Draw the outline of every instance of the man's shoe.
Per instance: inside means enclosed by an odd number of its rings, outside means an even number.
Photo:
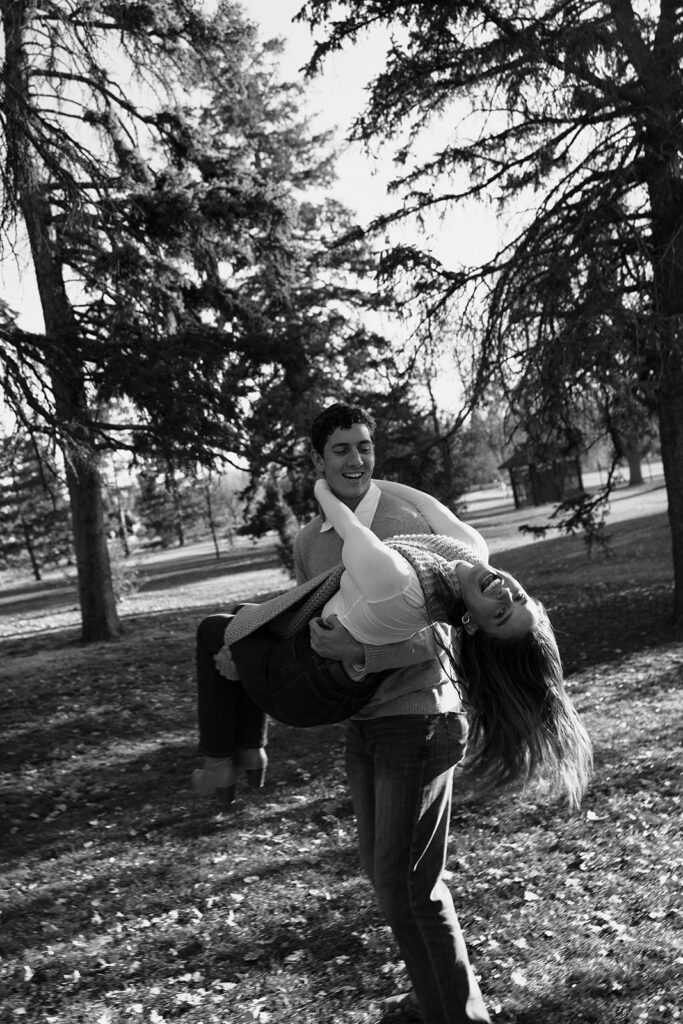
[[[380,1001],[380,1008],[383,1012],[383,1021],[406,1022],[418,1022],[422,1020],[418,1002],[412,989],[405,992],[397,993]]]

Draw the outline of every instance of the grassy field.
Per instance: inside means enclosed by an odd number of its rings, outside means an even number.
[[[272,731],[268,785],[258,793],[241,788],[232,811],[219,814],[211,803],[193,804],[187,783],[196,759],[192,656],[194,625],[216,602],[186,608],[181,587],[177,606],[128,605],[125,637],[118,643],[81,647],[72,625],[1,640],[2,770],[1,1021],[60,1024],[176,1021],[198,1024],[372,1024],[380,1020],[379,999],[406,985],[401,964],[357,864],[353,817],[342,768],[343,726],[298,731],[277,724]],[[558,539],[517,547],[495,558],[543,599],[556,622],[572,695],[592,734],[597,761],[594,782],[580,813],[573,816],[528,794],[479,800],[462,791],[455,800],[449,860],[450,883],[473,960],[494,1019],[507,1024],[668,1024],[681,1018],[683,1003],[680,890],[682,853],[680,785],[682,646],[670,640],[671,569],[666,514],[660,513],[617,523],[611,528],[610,556],[588,560],[580,539]],[[272,578],[257,576],[252,592],[269,588]]]

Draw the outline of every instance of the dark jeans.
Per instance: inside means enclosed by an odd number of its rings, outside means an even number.
[[[223,645],[223,636],[231,617],[226,615],[213,615],[202,621],[197,632],[197,678],[200,751],[210,756],[228,756],[238,747],[262,746],[266,743],[267,715],[290,726],[308,727],[342,721],[350,717],[368,702],[385,673],[370,675],[360,682],[353,681],[346,673],[340,663],[323,659],[312,650],[308,625],[293,637],[284,640],[274,636],[265,626],[231,646],[231,653],[240,677],[239,681],[228,680],[216,670],[213,658]]]
[[[216,614],[206,618],[200,623],[197,633],[196,658],[196,672],[198,707],[199,749],[205,755],[217,757],[230,757],[237,748],[263,747],[267,741],[267,717],[263,710],[249,697],[240,682],[227,679],[218,672],[214,663],[214,656],[223,646],[225,630],[232,616]]]
[[[375,889],[378,901],[394,934],[409,973],[425,1024],[491,1024],[477,980],[474,976],[449,889],[443,878],[448,840],[454,766],[463,758],[468,727],[464,715],[450,713],[420,716],[407,715],[350,721],[347,728],[347,772],[357,821],[361,862]]]

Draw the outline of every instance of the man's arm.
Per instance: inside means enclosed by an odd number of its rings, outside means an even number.
[[[438,653],[438,647],[434,638],[432,627],[428,626],[405,641],[377,646],[364,645],[357,642],[335,616],[330,616],[323,625],[322,620],[313,620],[310,625],[311,646],[316,653],[322,657],[350,664],[359,669],[363,667],[364,672],[375,672],[406,667],[435,659]]]

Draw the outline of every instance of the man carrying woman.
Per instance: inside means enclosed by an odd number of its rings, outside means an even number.
[[[321,477],[315,491],[327,515],[313,520],[294,542],[298,582],[310,581],[310,590],[295,591],[297,610],[268,609],[269,629],[254,633],[265,607],[240,612],[226,631],[228,646],[221,650],[220,632],[231,620],[215,616],[200,625],[198,649],[200,740],[206,763],[193,777],[197,791],[232,790],[235,770],[245,767],[252,782],[261,782],[265,763],[265,719],[259,708],[297,724],[314,724],[295,717],[305,711],[320,716],[340,693],[347,724],[346,765],[357,820],[361,860],[402,952],[425,1024],[460,1024],[490,1021],[468,958],[451,897],[443,878],[455,765],[464,758],[467,735],[463,691],[474,714],[475,758],[492,783],[515,780],[549,767],[576,803],[589,771],[590,744],[563,690],[559,658],[545,612],[512,578],[487,565],[484,539],[442,507],[421,509],[418,494],[391,484],[374,485],[373,420],[360,408],[335,404],[312,424],[313,462]],[[459,653],[453,625],[471,652],[464,688],[459,674]],[[234,692],[210,663],[216,653],[221,670],[235,678]],[[309,621],[323,607],[339,612],[340,618]],[[213,692],[223,687],[223,718]],[[329,573],[343,558],[347,570],[342,574]],[[376,541],[400,535],[389,547]],[[510,685],[515,693],[514,708],[508,699]],[[378,637],[397,642],[379,646]],[[303,625],[294,629],[291,615]]]

